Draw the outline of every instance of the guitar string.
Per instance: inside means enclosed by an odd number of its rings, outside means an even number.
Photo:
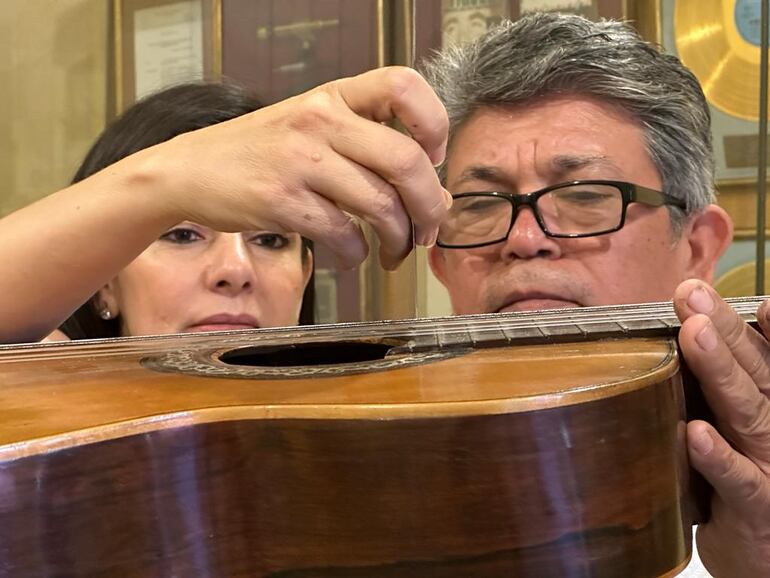
[[[372,322],[365,324],[348,324],[355,333],[371,334],[376,332],[380,337],[395,336],[410,337],[433,336],[439,331],[444,335],[456,333],[472,333],[478,337],[486,333],[495,333],[525,329],[550,329],[615,324],[621,331],[638,329],[633,327],[623,327],[623,323],[654,323],[657,327],[674,329],[680,325],[671,302],[657,302],[644,304],[603,306],[595,307],[504,313]],[[754,312],[764,298],[751,297],[728,300],[739,315],[750,321],[755,321]],[[329,325],[318,329],[335,330],[340,325]]]
[[[547,340],[554,337],[590,337],[592,333],[604,335],[615,333],[620,337],[632,332],[643,330],[659,331],[671,336],[680,325],[671,301],[636,304],[611,305],[547,310],[495,313],[413,319],[344,323],[310,326],[271,328],[247,332],[235,331],[221,336],[220,344],[247,336],[254,339],[253,345],[258,345],[261,338],[291,340],[293,344],[335,339],[340,341],[358,339],[387,338],[411,341],[426,338],[432,339],[431,346],[445,347],[447,341],[456,340],[449,345],[473,344],[483,342],[491,336],[496,340],[502,335],[507,342],[521,337]],[[149,344],[181,339],[182,334],[123,337],[109,340],[108,345],[132,349],[132,344],[144,350]],[[725,299],[741,317],[748,321],[756,321],[755,311],[766,296]],[[73,347],[71,354],[84,347],[104,349],[103,340],[79,340],[65,343]],[[0,345],[0,352],[12,354],[40,344]],[[517,336],[516,331],[529,333]],[[52,346],[57,344],[48,343],[42,346]]]

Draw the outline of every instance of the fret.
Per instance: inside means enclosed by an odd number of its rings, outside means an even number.
[[[643,319],[633,319],[622,322],[627,331],[636,333],[641,331],[646,332],[654,331],[663,332],[680,327],[678,320],[659,318],[645,318]]]
[[[566,337],[570,338],[579,337],[585,337],[589,334],[584,328],[576,324],[568,322],[564,322],[560,324],[547,324],[540,327],[541,331],[550,338],[555,341],[561,340]]]
[[[483,329],[469,329],[469,334],[473,343],[474,347],[496,347],[508,344],[508,339],[502,327],[498,322],[495,325],[487,327]]]
[[[439,348],[443,349],[460,346],[469,347],[472,341],[470,335],[465,327],[459,327],[449,331],[440,329],[437,333]]]
[[[607,320],[593,321],[581,323],[581,325],[585,332],[587,337],[598,337],[610,334],[614,334],[618,336],[622,336],[628,334],[629,330],[627,326],[620,322],[611,320]]]
[[[508,344],[529,343],[546,343],[551,341],[548,335],[545,334],[539,326],[525,326],[516,328],[512,328],[507,326],[503,326],[503,332],[506,338]]]
[[[421,332],[420,334],[406,335],[408,341],[402,345],[391,349],[390,354],[395,354],[408,352],[413,353],[421,352],[439,349],[440,345],[437,336],[436,332]]]

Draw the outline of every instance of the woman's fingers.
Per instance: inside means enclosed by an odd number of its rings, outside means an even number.
[[[354,113],[365,118],[380,122],[398,119],[427,154],[434,166],[443,162],[446,150],[448,129],[448,117],[444,107],[432,89],[419,73],[411,69],[403,67],[388,67],[369,71],[357,76],[339,80],[328,84],[329,90],[337,90],[339,94]]]
[[[227,122],[171,140],[167,149],[177,156],[175,186],[181,197],[176,204],[186,210],[183,218],[207,224],[218,230],[248,230],[267,220],[287,230],[293,230],[331,247],[348,266],[359,263],[367,246],[351,214],[372,225],[381,242],[381,254],[385,267],[393,268],[412,250],[412,235],[419,244],[432,245],[451,199],[439,182],[433,164],[442,160],[446,149],[447,121],[446,111],[426,81],[415,71],[404,68],[387,68],[328,83],[309,92]],[[411,132],[409,136],[380,123],[397,118]]]

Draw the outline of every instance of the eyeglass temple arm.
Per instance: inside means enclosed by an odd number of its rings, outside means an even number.
[[[672,205],[683,209],[687,208],[685,202],[672,196],[642,186],[636,185],[635,187],[633,200],[647,204],[651,206],[657,206]]]

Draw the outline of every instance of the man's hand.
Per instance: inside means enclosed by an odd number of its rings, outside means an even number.
[[[707,569],[717,578],[756,578],[770,575],[770,347],[765,337],[742,320],[710,287],[701,281],[689,280],[679,285],[674,298],[674,306],[682,324],[679,341],[685,360],[699,381],[704,394],[715,416],[714,425],[699,420],[688,423],[688,451],[691,463],[714,488],[711,520],[698,528],[697,537],[699,553]],[[770,301],[764,301],[756,316],[765,335],[770,335]]]

